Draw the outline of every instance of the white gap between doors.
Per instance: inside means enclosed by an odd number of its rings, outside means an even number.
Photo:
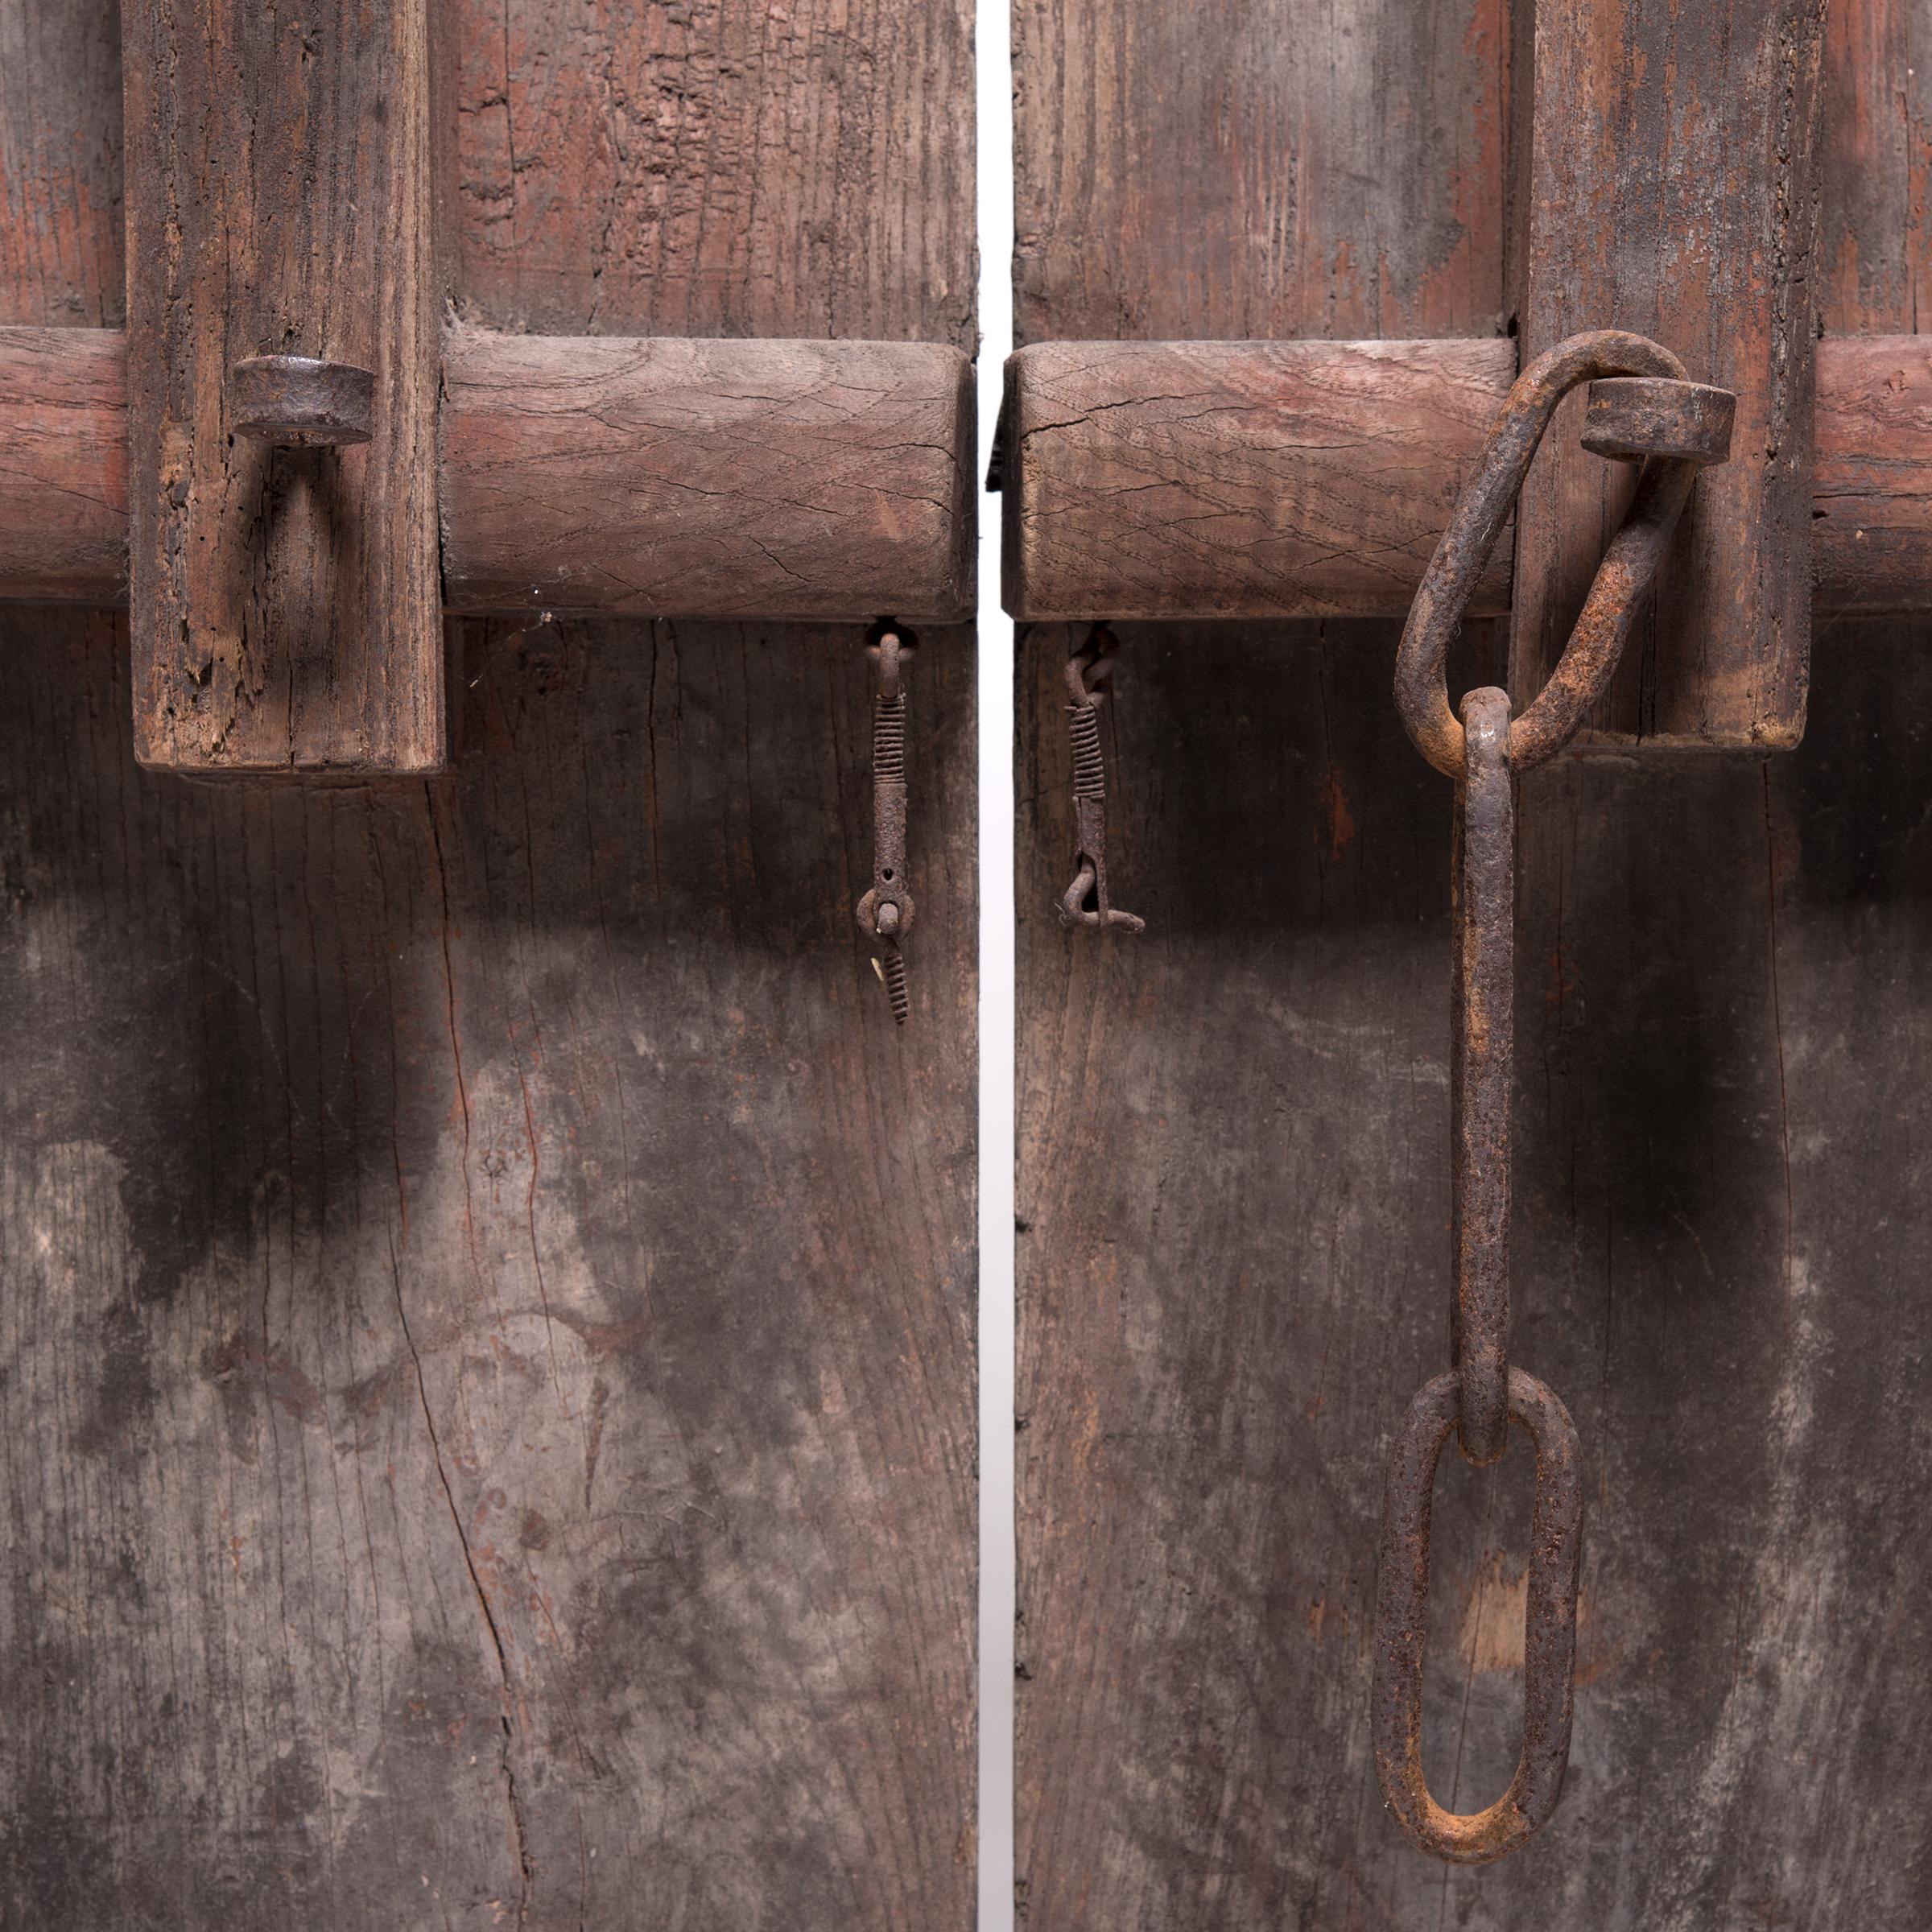
[[[979,912],[978,1162],[979,1587],[978,1590],[977,1932],[1014,1932],[1014,1640],[1017,1605],[1015,1453],[1015,919],[1013,856],[1014,625],[1001,609],[998,502],[981,494],[978,555],[977,686]],[[979,353],[977,378],[979,479],[984,482],[1000,407],[1003,361],[1013,341],[1011,270],[1014,233],[1009,0],[976,0],[976,61]]]

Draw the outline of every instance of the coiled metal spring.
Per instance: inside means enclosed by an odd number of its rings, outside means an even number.
[[[903,782],[906,776],[906,700],[903,691],[893,698],[877,694],[874,699],[873,739],[873,771],[875,782]]]
[[[1098,799],[1105,796],[1104,772],[1097,705],[1088,704],[1071,704],[1067,707],[1073,762],[1073,790],[1075,797]]]

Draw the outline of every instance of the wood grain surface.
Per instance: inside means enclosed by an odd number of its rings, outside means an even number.
[[[187,770],[406,774],[440,769],[448,749],[435,502],[439,296],[431,247],[431,167],[429,0],[320,0],[297,14],[241,0],[175,0],[122,9],[126,110],[132,605],[137,753],[146,764]],[[374,435],[351,448],[290,451],[237,432],[229,389],[236,362],[273,353],[331,360],[374,373]]]
[[[1932,1842],[1915,1793],[1926,1777],[1932,1582],[1918,1526],[1932,1453],[1918,1421],[1932,1331],[1914,1284],[1932,1263],[1922,1214],[1932,1009],[1924,988],[1932,667],[1922,622],[1824,624],[1805,743],[1780,758],[1571,762],[1534,776],[1521,795],[1515,1349],[1573,1408],[1589,1470],[1575,1745],[1562,1808],[1528,1850],[1492,1869],[1447,1871],[1412,1852],[1380,1807],[1368,1748],[1368,1630],[1383,1455],[1410,1395],[1448,1361],[1448,786],[1408,745],[1390,700],[1393,623],[1127,625],[1104,714],[1115,890],[1149,931],[1097,947],[1055,919],[1072,840],[1061,663],[1075,630],[1026,631],[1019,764],[1021,1366],[1020,1884],[1024,1923],[1054,1932],[1259,1932],[1261,1928],[1629,1932],[1922,1923],[1932,1915]],[[1497,206],[1508,25],[1490,8],[1367,0],[1319,14],[1273,0],[1213,33],[1177,1],[1100,7],[1034,0],[1021,10],[1022,280],[1027,337],[1364,336],[1375,323],[1333,326],[1335,262],[1375,264],[1386,334],[1486,333],[1502,302]],[[1905,0],[1835,9],[1824,262],[1841,265],[1820,319],[1830,332],[1909,330],[1923,262],[1924,28]],[[1517,1744],[1528,1464],[1518,1444],[1492,1476],[1447,1460],[1439,1486],[1425,1760],[1443,1800],[1472,1810],[1503,1789]],[[1501,671],[1495,626],[1475,625],[1455,688]],[[1214,256],[1244,266],[1179,315],[1164,302]],[[1271,250],[1326,209],[1365,215]],[[1852,84],[1842,64],[1857,49],[1889,64]],[[1842,126],[1852,97],[1872,104],[1869,128]],[[1056,268],[1025,254],[1030,220]]]
[[[1511,295],[1525,363],[1579,330],[1620,327],[1649,336],[1679,356],[1690,376],[1736,394],[1731,460],[1703,471],[1611,686],[1585,729],[1608,745],[1786,749],[1802,735],[1809,667],[1816,229],[1820,193],[1818,131],[1826,0],[1709,0],[1686,10],[1670,0],[1543,1],[1513,70],[1518,232]],[[1607,464],[1580,447],[1581,398],[1567,401],[1518,502],[1509,689],[1526,706],[1553,672],[1584,603],[1607,534],[1620,522],[1634,488],[1633,465]]]
[[[968,361],[947,345],[522,336],[459,328],[444,345],[440,497],[445,600],[452,613],[743,617],[958,621],[974,601],[968,557],[976,497]],[[0,591],[14,599],[109,605],[126,602],[128,547],[126,341],[121,331],[0,326]]]
[[[1018,617],[1035,620],[1403,615],[1512,377],[1516,357],[1506,341],[1447,337],[1408,343],[1035,343],[1009,359],[1003,505],[1005,605]],[[1932,357],[1914,335],[1828,337],[1816,345],[1816,452],[1810,469],[1813,608],[1827,611],[1908,612],[1932,605]],[[1472,604],[1479,617],[1509,609],[1512,536],[1506,531]]]
[[[592,614],[956,616],[972,599],[963,553],[973,506],[964,361],[941,345],[526,337],[460,328],[447,344],[442,489],[446,600],[453,613]],[[1026,618],[1402,614],[1514,363],[1503,341],[1448,338],[1426,343],[1035,344],[1011,361],[1004,544],[1009,606]],[[0,588],[17,599],[105,605],[125,601],[127,517],[124,339],[119,331],[0,326]],[[1812,471],[1815,609],[1905,613],[1932,603],[1932,357],[1913,335],[1827,337],[1818,344],[1817,450]],[[1476,608],[1491,615],[1507,608],[1510,551],[1505,535]]]
[[[914,1019],[898,1035],[851,915],[869,876],[869,691],[857,629],[525,621],[461,625],[460,765],[434,781],[332,787],[191,784],[134,764],[124,620],[17,607],[0,613],[14,694],[2,718],[5,1042],[0,1132],[0,1416],[6,1443],[0,1649],[13,1706],[0,1752],[0,1922],[39,1927],[270,1928],[966,1928],[972,1903],[972,687],[968,633],[928,629],[910,674]],[[758,148],[613,149],[621,205],[552,196],[554,244],[652,250],[652,295],[696,323],[809,334],[825,316],[822,283],[748,295],[745,258],[715,274],[681,233],[658,244],[650,197],[738,194],[748,163],[779,226],[825,201],[827,175],[970,283],[967,20],[958,6],[902,10],[862,63],[845,7],[797,4],[792,31],[848,58],[846,112],[919,128],[914,167],[857,168],[833,107],[809,151],[767,122]],[[465,23],[464,219],[489,217],[502,58],[514,99],[540,82],[555,118],[518,118],[518,154],[542,161],[570,130],[614,126],[605,77],[642,30],[628,8],[519,4]],[[658,63],[649,112],[694,100],[747,128],[777,80],[755,37],[723,74],[690,52]],[[950,336],[970,317],[890,255],[840,312],[861,332]],[[6,320],[101,321],[108,299],[85,280],[7,287]],[[465,308],[485,326],[510,319],[490,249],[469,247]],[[60,173],[33,191],[34,221],[113,221]],[[35,138],[81,166],[116,109],[105,85],[85,122]],[[42,263],[118,260],[107,228],[36,244]],[[593,320],[619,334],[678,320],[642,312],[639,281]],[[769,14],[751,4],[695,12],[699,47]],[[8,101],[70,99],[77,82],[8,75]],[[584,283],[545,324],[593,325]]]

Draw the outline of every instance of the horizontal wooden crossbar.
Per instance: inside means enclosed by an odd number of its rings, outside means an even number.
[[[1498,338],[1401,342],[1049,343],[1024,349],[1009,361],[1003,444],[1005,603],[1016,617],[1035,620],[1402,615],[1517,365],[1514,344]],[[1837,613],[1932,609],[1932,342],[1919,336],[1827,339],[1816,345],[1816,455],[1813,473],[1815,605]],[[1507,539],[1483,580],[1472,612],[1499,615],[1509,607],[1510,575]]]
[[[452,612],[861,621],[883,615],[942,622],[971,615],[973,477],[970,364],[950,346],[910,343],[516,336],[456,328],[444,344],[440,503],[446,608]],[[119,331],[0,328],[0,598],[125,605],[129,579],[125,339]]]

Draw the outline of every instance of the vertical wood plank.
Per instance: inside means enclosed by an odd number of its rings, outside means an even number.
[[[137,752],[145,763],[188,771],[403,774],[436,770],[448,756],[435,497],[438,304],[431,254],[427,0],[376,7],[332,0],[297,14],[229,0],[173,0],[122,10],[127,140],[132,626]],[[229,373],[237,361],[266,354],[304,355],[374,371],[374,434],[366,444],[340,449],[283,451],[236,431]]]
[[[585,1925],[964,1932],[972,1907],[973,700],[969,633],[934,629],[909,673],[913,1022],[896,1030],[852,918],[869,876],[869,695],[859,634],[824,627],[520,622],[464,625],[460,767],[432,781],[335,786],[188,786],[134,765],[124,626],[112,617],[0,609],[14,699],[0,718],[0,995],[20,1022],[0,1038],[0,1412],[9,1566],[0,1593],[0,1660],[16,1705],[0,1745],[0,1918],[69,1932],[131,1925],[576,1930]],[[518,3],[453,10],[471,80],[502,56],[525,175],[548,166],[569,130],[619,117],[611,202],[552,182],[551,248],[655,250],[652,198],[829,208],[877,251],[837,299],[848,333],[969,334],[971,69],[964,6],[801,6],[767,46],[763,4],[679,10]],[[725,311],[812,333],[839,266],[819,241],[782,300],[740,256],[727,277],[675,248],[632,288],[719,334]],[[464,221],[488,215],[494,78],[452,107]],[[674,10],[694,18],[687,66],[625,67]],[[808,142],[763,107],[844,79]],[[577,283],[545,325],[589,328],[594,292]],[[494,321],[511,308],[477,268],[465,305]],[[628,146],[658,114],[686,114],[675,143]],[[52,285],[5,293],[40,320],[65,299]],[[752,142],[714,151],[704,105]],[[604,322],[621,333],[648,319],[617,303]],[[61,99],[51,74],[6,97]]]
[[[1521,35],[1517,73],[1521,238],[1513,291],[1524,362],[1580,329],[1619,327],[1651,336],[1682,357],[1692,378],[1735,390],[1739,399],[1731,460],[1704,471],[1612,687],[1588,727],[1596,740],[1682,748],[1787,749],[1802,736],[1808,681],[1817,153],[1824,0],[1716,0],[1688,10],[1665,0],[1554,1],[1534,6],[1534,35]],[[1582,449],[1580,393],[1559,411],[1517,506],[1510,683],[1520,708],[1539,691],[1558,660],[1608,539],[1628,506],[1635,472]]]
[[[480,1158],[535,1140],[535,1242],[518,1190],[504,1196],[502,1246],[524,1306],[548,1308],[549,1333],[506,1319],[495,1297],[456,1285],[447,1305],[476,1345],[425,1366],[428,1403],[465,1449],[458,1501],[506,1523],[533,1507],[550,1527],[545,1550],[482,1579],[505,1657],[536,1902],[558,1922],[965,1929],[973,1902],[972,781],[971,631],[931,626],[909,674],[913,1022],[897,1036],[851,912],[869,876],[869,693],[858,630],[663,624],[559,627],[465,625],[471,664],[550,661],[579,690],[589,775],[650,750],[650,763],[561,874],[518,831],[519,795],[548,756],[542,708],[475,720],[485,744],[514,742],[472,875],[538,894],[529,936],[463,956],[472,1174]],[[481,326],[621,334],[906,336],[971,343],[973,226],[970,9],[960,0],[722,0],[639,10],[612,0],[459,0],[461,312]],[[595,888],[630,968],[567,970],[543,938]],[[512,1360],[530,1392],[514,1406],[482,1401],[482,1356]],[[610,658],[638,665],[632,712],[601,723]]]
[[[1029,627],[1020,689],[1018,1870],[1023,1923],[1065,1932],[1207,1932],[1428,1922],[1439,1887],[1406,1876],[1399,1838],[1382,1828],[1368,1748],[1368,1637],[1383,1443],[1446,1331],[1447,794],[1403,738],[1389,696],[1395,626],[1342,623],[1126,625],[1104,716],[1115,893],[1150,922],[1144,936],[1097,946],[1057,922],[1072,836],[1061,666],[1077,631]],[[1020,318],[1025,339],[1500,335],[1509,8],[1481,0],[1424,8],[1393,0],[1312,10],[1278,0],[1215,20],[1177,0],[1030,1],[1016,14]],[[1456,1496],[1442,1509],[1449,1542],[1480,1513]]]

